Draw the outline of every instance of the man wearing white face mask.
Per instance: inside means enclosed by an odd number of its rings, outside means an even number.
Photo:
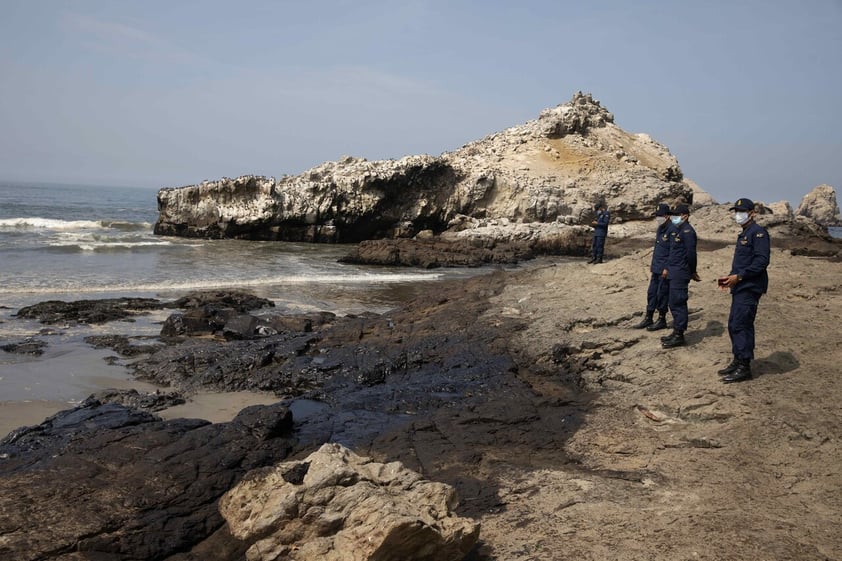
[[[724,383],[740,382],[752,378],[750,363],[754,357],[755,335],[754,323],[759,301],[768,288],[768,277],[767,268],[770,261],[770,240],[767,230],[754,221],[756,215],[755,206],[751,200],[743,198],[738,200],[730,210],[735,212],[734,219],[743,228],[737,239],[730,275],[719,278],[718,283],[723,290],[730,289],[732,300],[728,325],[728,330],[732,345],[733,361],[719,372]]]
[[[700,277],[697,273],[697,237],[694,228],[688,223],[690,211],[688,204],[680,203],[675,206],[671,213],[672,228],[669,233],[669,253],[666,266],[662,272],[662,276],[669,281],[669,291],[668,304],[673,320],[673,333],[661,338],[663,348],[667,349],[686,345],[684,334],[688,325],[688,312],[689,284],[691,280],[698,281]]]

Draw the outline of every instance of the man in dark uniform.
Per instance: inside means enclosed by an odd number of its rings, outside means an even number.
[[[602,263],[605,243],[607,237],[610,214],[607,209],[605,203],[601,201],[596,209],[596,218],[592,223],[594,228],[592,248],[592,259],[587,263]]]
[[[691,279],[698,281],[696,248],[697,244],[697,238],[695,230],[689,223],[689,207],[685,204],[677,204],[670,215],[673,226],[669,233],[669,253],[666,266],[661,275],[670,281],[668,303],[673,320],[673,330],[672,334],[661,339],[663,348],[672,348],[686,345],[684,336],[688,323],[688,310],[687,303],[689,295],[689,283]]]
[[[728,330],[732,345],[733,360],[728,366],[719,371],[723,382],[730,383],[752,379],[750,364],[754,357],[755,337],[754,323],[760,297],[767,292],[768,284],[767,268],[770,261],[770,240],[767,230],[755,222],[755,205],[750,199],[741,198],[729,209],[735,212],[735,220],[742,228],[736,243],[730,274],[719,279],[719,285],[723,290],[730,289],[732,299],[728,324]]]
[[[663,277],[662,272],[666,267],[669,254],[669,232],[672,227],[670,216],[671,211],[668,204],[660,203],[655,213],[657,225],[653,252],[650,267],[650,280],[647,292],[647,304],[645,318],[633,328],[641,329],[646,328],[649,332],[667,328],[666,315],[668,307],[669,285],[669,279]],[[658,321],[654,321],[653,317],[656,309],[659,313]]]

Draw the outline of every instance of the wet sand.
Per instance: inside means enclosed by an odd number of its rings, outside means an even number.
[[[57,412],[75,407],[93,393],[107,389],[135,389],[140,392],[169,391],[156,385],[133,379],[128,369],[123,366],[108,364],[105,359],[115,353],[109,350],[97,350],[79,340],[51,342],[43,356],[39,357],[5,355],[6,362],[0,365],[0,438],[19,427],[36,425]],[[250,405],[275,403],[279,399],[269,394],[246,392],[229,393],[200,393],[189,397],[187,403],[156,413],[167,420],[182,417],[207,419],[212,422],[230,421],[242,408]]]

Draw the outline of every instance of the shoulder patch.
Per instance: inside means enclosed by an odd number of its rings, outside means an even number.
[[[761,238],[765,236],[764,232],[758,232],[756,235],[757,238]]]

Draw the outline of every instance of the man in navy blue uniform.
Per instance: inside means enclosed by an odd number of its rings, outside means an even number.
[[[728,330],[732,345],[733,361],[719,372],[724,383],[740,382],[752,378],[750,363],[754,357],[755,337],[754,323],[760,298],[767,292],[768,284],[767,268],[770,261],[770,240],[767,230],[755,222],[756,211],[753,201],[742,197],[729,209],[735,212],[734,219],[742,227],[742,231],[738,236],[731,268],[730,274],[718,280],[721,289],[730,289],[732,299],[728,324]]]
[[[587,263],[602,263],[605,243],[607,236],[610,219],[610,214],[606,207],[605,203],[601,202],[596,209],[596,218],[592,223],[594,228],[592,248],[592,255],[591,260]]]
[[[686,345],[684,336],[688,323],[688,312],[689,284],[690,280],[698,281],[699,277],[696,270],[697,266],[697,238],[695,230],[688,222],[690,213],[688,205],[681,203],[672,210],[671,219],[673,227],[669,233],[669,251],[666,268],[662,271],[662,276],[670,281],[668,303],[673,320],[673,333],[661,339],[663,348],[672,348]]]
[[[655,213],[657,225],[653,252],[650,267],[650,281],[648,287],[646,313],[644,319],[633,328],[641,329],[645,328],[650,331],[655,331],[667,328],[666,315],[668,307],[669,285],[669,279],[663,277],[662,272],[666,267],[669,254],[669,232],[672,226],[670,219],[671,210],[668,204],[660,203]],[[659,313],[658,321],[654,321],[653,317],[656,309]]]

